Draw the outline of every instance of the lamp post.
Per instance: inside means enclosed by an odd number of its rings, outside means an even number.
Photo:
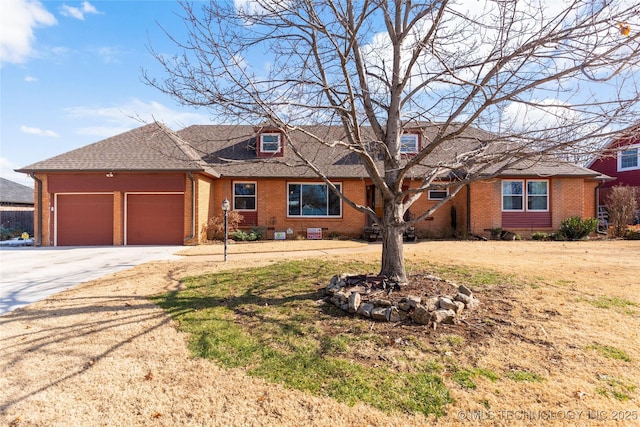
[[[222,209],[224,213],[224,260],[226,263],[227,259],[227,251],[228,229],[228,213],[230,209],[230,205],[229,200],[225,198],[223,202],[222,203]]]

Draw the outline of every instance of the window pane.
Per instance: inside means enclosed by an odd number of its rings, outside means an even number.
[[[620,164],[622,168],[633,168],[638,166],[638,149],[636,148],[630,150],[626,150],[621,153],[621,162]]]
[[[289,215],[293,216],[297,216],[301,215],[300,209],[301,209],[300,197],[301,193],[301,185],[297,184],[289,184],[289,196],[288,202],[289,208]]]
[[[236,197],[235,200],[234,204],[234,208],[238,210],[255,210],[255,197]]]
[[[502,185],[503,191],[503,195],[522,195],[523,193],[523,182],[521,181],[503,181]]]
[[[527,182],[527,193],[530,195],[546,195],[547,193],[547,182],[545,181],[531,181]]]
[[[341,214],[340,209],[341,208],[340,199],[333,191],[329,190],[329,196],[328,194],[329,203],[328,212],[329,210],[329,215],[334,216],[338,216]],[[340,185],[336,185],[339,191],[340,189]]]
[[[522,210],[523,208],[523,197],[521,196],[503,196],[503,209],[506,210]]]
[[[327,189],[326,185],[302,185],[302,193],[301,197],[302,205],[302,216],[327,216]]]
[[[547,210],[547,197],[545,196],[528,196],[528,200],[527,209],[530,210]]]
[[[241,195],[251,195],[255,196],[255,184],[253,183],[235,183],[234,186],[234,194],[238,196]]]

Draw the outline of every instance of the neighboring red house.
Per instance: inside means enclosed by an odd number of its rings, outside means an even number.
[[[638,187],[638,193],[640,198],[640,129],[628,136],[622,137],[612,141],[606,146],[602,154],[590,162],[587,167],[593,170],[597,171],[614,178],[604,183],[599,190],[599,205],[606,205],[607,196],[612,187],[620,185]]]
[[[293,141],[285,141],[285,134],[272,126],[193,125],[176,133],[159,124],[154,123],[19,169],[35,178],[36,210],[36,243],[44,246],[94,245],[195,244],[206,240],[209,218],[220,216],[222,200],[229,199],[232,208],[243,215],[243,227],[260,226],[267,230],[267,238],[273,238],[275,232],[285,232],[288,238],[307,235],[308,229],[322,229],[324,234],[358,238],[369,221],[367,216],[348,206],[330,191],[325,183],[293,153]],[[500,228],[527,236],[534,231],[556,231],[562,220],[570,216],[592,217],[596,215],[595,191],[600,173],[558,160],[537,159],[481,181],[468,184],[432,216],[416,225],[418,237],[451,236],[453,211],[458,231],[488,236],[491,229]],[[358,157],[339,144],[328,146],[307,142],[302,129],[291,135],[297,140],[295,148],[318,164],[336,186],[355,203],[370,206],[379,213],[381,207],[380,198]],[[402,140],[402,149],[409,160],[437,125],[427,125],[410,131]],[[420,198],[410,211],[421,212],[439,202],[447,195],[447,190],[433,189]],[[340,128],[316,127],[306,129],[325,136],[324,140],[339,141],[345,139]],[[449,160],[454,150],[441,149],[433,152],[423,163],[434,164]],[[472,128],[461,139],[467,144],[480,144],[489,134]],[[429,169],[420,165],[406,181],[407,186],[418,186],[420,175]]]

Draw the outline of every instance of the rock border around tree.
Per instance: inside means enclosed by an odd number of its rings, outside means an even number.
[[[466,311],[474,310],[481,303],[466,285],[458,285],[456,295],[411,295],[399,296],[398,291],[402,290],[399,284],[391,282],[385,276],[365,275],[353,275],[344,273],[332,277],[329,284],[324,288],[325,300],[344,311],[350,314],[383,322],[404,322],[408,321],[420,325],[432,326],[435,330],[437,324],[459,324]],[[428,276],[431,280],[445,282],[456,288],[455,284],[435,276]]]

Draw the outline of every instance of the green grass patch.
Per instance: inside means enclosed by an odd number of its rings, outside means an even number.
[[[625,352],[612,346],[602,345],[598,344],[594,344],[586,347],[587,349],[596,351],[606,358],[611,359],[618,360],[622,360],[627,362],[631,362],[631,357]]]
[[[588,303],[598,308],[607,309],[611,309],[627,315],[634,315],[638,312],[632,308],[640,306],[639,304],[633,301],[622,298],[605,296],[603,296],[593,299],[586,299],[582,298],[578,301],[583,301]]]
[[[323,297],[318,289],[325,286],[333,275],[342,272],[364,273],[377,271],[375,265],[360,263],[327,264],[321,260],[305,260],[280,263],[266,267],[189,278],[184,280],[185,289],[156,297],[155,302],[171,314],[181,329],[189,334],[189,347],[194,356],[211,359],[225,368],[246,368],[247,374],[322,396],[328,396],[351,405],[362,402],[391,413],[396,412],[443,415],[445,406],[453,400],[441,377],[442,367],[427,358],[428,354],[409,336],[396,360],[402,361],[405,369],[400,369],[385,358],[377,359],[377,355],[388,347],[398,351],[386,337],[370,333],[371,322],[347,315],[336,308],[316,301]],[[463,345],[458,339],[451,338],[451,345]],[[365,357],[357,358],[356,354],[369,354],[373,363]]]
[[[629,381],[625,379],[606,375],[599,375],[599,378],[605,385],[595,388],[597,393],[608,398],[613,398],[619,401],[627,401],[632,398],[631,394],[635,391],[637,387]]]
[[[449,367],[452,371],[452,379],[462,387],[464,388],[475,389],[477,388],[477,384],[475,383],[474,379],[481,376],[487,378],[493,382],[495,382],[500,377],[492,371],[482,368],[460,369],[456,367]]]
[[[544,377],[538,374],[532,372],[526,371],[511,371],[506,374],[506,377],[514,381],[519,382],[540,382],[544,381]]]

